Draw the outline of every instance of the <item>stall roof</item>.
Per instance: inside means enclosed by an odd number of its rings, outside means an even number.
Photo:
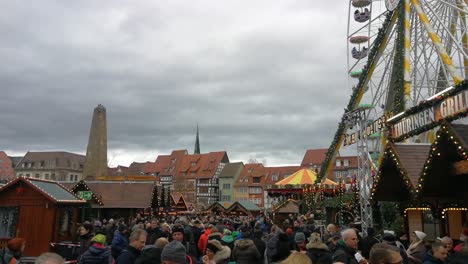
[[[408,143],[398,143],[393,145],[394,149],[397,154],[402,166],[406,171],[407,175],[411,182],[413,187],[417,188],[419,178],[429,153],[431,145],[430,144],[422,143],[406,144]]]
[[[86,201],[79,198],[62,185],[54,181],[45,180],[33,178],[24,177],[20,177],[8,183],[0,188],[0,192],[9,188],[17,183],[22,182],[31,187],[35,189],[43,195],[53,201],[57,203],[85,203]]]

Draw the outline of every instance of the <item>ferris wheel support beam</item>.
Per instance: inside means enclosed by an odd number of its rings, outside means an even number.
[[[383,53],[388,42],[388,40],[396,21],[398,16],[398,12],[393,12],[389,21],[386,27],[382,28],[383,32],[382,40],[375,55],[371,59],[370,57],[367,66],[368,72],[362,81],[360,81],[353,94],[357,93],[355,100],[353,95],[348,105],[348,110],[353,111],[357,106],[361,100],[372,75],[379,60]],[[328,174],[331,170],[333,164],[333,160],[336,154],[339,150],[343,142],[344,136],[346,130],[346,126],[343,121],[345,113],[341,120],[334,138],[331,145],[330,146],[325,159],[323,163],[319,174],[319,178],[321,179]],[[318,197],[316,195],[316,200]]]
[[[405,0],[404,5],[404,59],[403,63],[404,71],[404,84],[405,108],[411,107],[411,85],[410,66],[410,4],[409,0]]]
[[[465,30],[462,36],[463,49],[468,55],[468,30]],[[466,29],[468,28],[467,25],[466,17],[465,13],[459,10],[458,11],[460,15],[460,18],[462,26]],[[468,57],[464,57],[464,66],[465,78],[468,78]],[[463,6],[461,2],[462,1],[457,1],[457,7],[462,10],[463,10]],[[465,0],[465,2],[468,6],[468,0]]]
[[[419,0],[410,0],[413,5],[414,9],[418,15],[418,16],[434,45],[438,53],[446,67],[448,71],[451,75],[453,79],[455,84],[460,83],[462,79],[457,72],[455,67],[454,67],[453,63],[442,44],[440,39],[434,31],[420,4]]]

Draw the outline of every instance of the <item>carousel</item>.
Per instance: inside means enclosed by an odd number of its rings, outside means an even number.
[[[331,196],[335,194],[339,184],[327,178],[322,181],[317,179],[317,175],[313,170],[306,168],[302,168],[291,175],[275,183],[272,187],[267,190],[269,198],[273,200],[272,205],[272,213],[280,212],[285,205],[292,202],[296,205],[293,206],[294,210],[289,209],[287,213],[305,213],[316,209],[314,205],[314,197],[319,194],[322,196]]]

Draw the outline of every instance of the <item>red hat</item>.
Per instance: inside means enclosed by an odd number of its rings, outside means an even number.
[[[289,236],[292,235],[293,231],[291,228],[287,228],[285,233]]]
[[[9,240],[7,244],[8,249],[13,252],[20,252],[23,245],[26,241],[24,238],[14,238],[10,240]]]

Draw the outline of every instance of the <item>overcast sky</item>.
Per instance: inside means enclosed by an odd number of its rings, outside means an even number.
[[[128,165],[133,161],[154,161],[158,155],[168,154],[175,149],[186,149],[193,154],[197,122],[200,128],[201,152],[226,151],[231,161],[245,161],[256,159],[270,166],[300,163],[306,150],[313,148],[328,148],[350,95],[346,73],[346,33],[348,5],[342,1],[287,0],[283,1],[179,1],[175,0],[165,1],[0,1],[1,14],[0,18],[0,59],[2,63],[0,70],[0,149],[11,155],[23,155],[28,151],[66,151],[85,154],[93,110],[100,103],[107,108],[109,165]]]

